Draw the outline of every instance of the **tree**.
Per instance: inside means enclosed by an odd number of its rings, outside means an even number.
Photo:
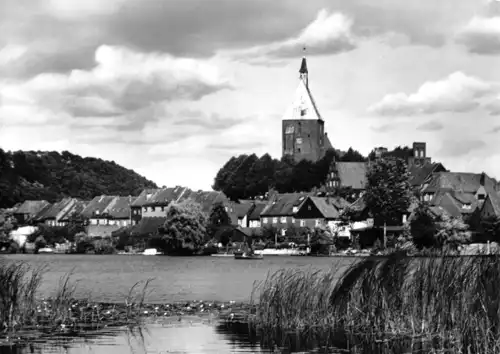
[[[413,216],[410,222],[410,230],[415,246],[420,249],[423,248],[431,247],[435,245],[435,237],[436,231],[435,218],[432,214],[427,203],[421,202],[417,207],[414,212]]]
[[[443,247],[456,251],[460,245],[470,243],[471,238],[471,234],[468,230],[468,226],[461,217],[451,217],[446,214],[438,217],[436,223],[436,231],[437,231],[435,236],[437,245],[442,248]]]
[[[218,203],[213,206],[208,220],[207,233],[210,239],[213,239],[218,231],[222,228],[226,228],[231,225],[231,219],[226,211],[225,207],[222,203]],[[220,233],[221,237],[220,241],[224,247],[228,248],[227,247],[231,241],[228,235],[228,231]]]
[[[340,161],[345,162],[365,162],[366,160],[366,158],[360,153],[356,150],[354,150],[351,146],[344,155],[341,156]]]
[[[368,208],[373,214],[375,226],[384,226],[384,248],[386,245],[386,225],[400,225],[402,221],[402,215],[408,212],[409,207],[413,199],[412,189],[409,180],[409,173],[406,165],[403,160],[396,158],[382,158],[373,163],[367,174],[367,187],[364,196],[364,200]]]
[[[488,240],[491,241],[499,242],[500,240],[500,220],[498,217],[494,216],[490,216],[481,220],[479,224],[479,229],[484,237]]]
[[[245,194],[249,196],[262,196],[271,189],[275,185],[275,181],[276,161],[272,159],[270,155],[266,153],[259,158],[251,167],[248,173],[247,180],[247,184]]]
[[[167,248],[166,252],[173,253],[191,254],[200,250],[205,241],[207,219],[199,204],[191,200],[185,200],[179,203],[171,203],[168,207],[166,212],[167,218],[163,226],[159,230],[162,238],[165,242]]]

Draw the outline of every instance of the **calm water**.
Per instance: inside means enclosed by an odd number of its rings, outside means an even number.
[[[268,272],[287,267],[312,267],[322,269],[329,269],[335,265],[346,265],[353,261],[349,258],[307,257],[266,257],[262,260],[236,260],[232,258],[206,257],[165,257],[161,256],[93,255],[8,255],[3,257],[15,261],[24,261],[35,267],[48,266],[48,271],[44,276],[40,291],[42,296],[50,296],[59,283],[60,278],[70,271],[74,270],[73,280],[77,282],[77,296],[85,297],[91,294],[93,300],[105,302],[122,302],[133,285],[139,281],[155,278],[149,288],[153,290],[146,300],[155,303],[197,300],[226,301],[248,301],[255,281],[265,280]]]
[[[254,261],[239,261],[232,258],[198,257],[129,256],[121,255],[104,256],[82,255],[8,255],[4,258],[14,261],[24,261],[35,267],[48,266],[48,272],[44,275],[40,296],[50,296],[58,286],[60,278],[70,271],[74,272],[72,279],[78,281],[76,297],[91,295],[93,300],[107,302],[123,302],[131,287],[138,281],[156,278],[151,284],[153,291],[146,300],[155,303],[196,300],[227,301],[249,301],[254,281],[264,280],[268,273],[286,267],[313,267],[327,270],[333,266],[348,265],[353,259],[340,258],[304,257],[266,257],[262,260]],[[265,353],[270,352],[261,350],[258,342],[244,333],[232,331],[203,319],[187,319],[180,323],[166,322],[149,324],[140,332],[123,328],[110,333],[100,332],[86,338],[57,338],[36,342],[28,346],[8,347],[0,347],[0,354],[55,353],[82,354],[86,353],[105,354],[132,353],[136,354],[191,353],[195,354],[256,353]],[[277,350],[284,353],[291,351]]]

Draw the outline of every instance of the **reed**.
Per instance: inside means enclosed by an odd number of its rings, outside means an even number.
[[[392,341],[403,338],[410,338],[421,341],[431,341],[438,349],[466,353],[500,353],[500,256],[430,257],[411,257],[395,254],[384,258],[370,258],[354,261],[344,272],[337,267],[327,272],[310,269],[306,271],[299,269],[280,270],[268,276],[263,283],[255,284],[252,298],[256,308],[251,325],[266,331],[305,332],[314,329],[324,333],[342,331],[376,341]]]
[[[90,294],[86,299],[75,299],[76,283],[71,280],[74,272],[71,271],[61,277],[59,284],[51,298],[47,299],[41,299],[37,297],[38,290],[48,267],[34,268],[23,262],[8,262],[0,259],[0,330],[4,333],[11,333],[23,329],[33,329],[51,332],[55,330],[70,331],[78,331],[90,328],[97,328],[114,324],[135,323],[141,318],[143,305],[148,288],[152,279],[148,279],[138,294],[133,295],[133,291],[141,282],[137,283],[131,290],[126,300],[127,308],[122,310],[108,307],[104,312],[102,304],[92,302]]]

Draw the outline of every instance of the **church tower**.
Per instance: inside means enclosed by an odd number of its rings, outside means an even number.
[[[324,122],[318,110],[309,88],[309,81],[306,57],[304,55],[299,71],[299,84],[295,92],[295,96],[293,101],[284,114],[282,121],[282,154],[292,156],[296,162],[305,159],[315,162],[323,157],[327,149],[332,148],[324,128]]]

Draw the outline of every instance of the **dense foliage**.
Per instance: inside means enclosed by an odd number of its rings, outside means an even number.
[[[164,225],[159,230],[161,237],[165,242],[166,250],[169,253],[194,253],[200,250],[206,242],[206,231],[207,219],[199,204],[190,200],[186,200],[179,203],[171,203],[168,207],[166,212],[167,218]]]
[[[380,226],[384,224],[391,225],[400,225],[402,220],[402,215],[407,213],[413,198],[413,194],[409,180],[409,173],[405,161],[401,159],[388,157],[376,160],[371,166],[367,174],[367,186],[364,198],[366,205],[373,215],[375,225]]]
[[[224,192],[232,200],[251,198],[265,195],[272,188],[280,193],[297,192],[308,192],[324,185],[332,161],[349,162],[362,162],[375,159],[375,151],[371,152],[367,158],[351,147],[345,152],[333,149],[328,150],[323,158],[316,162],[304,160],[296,162],[290,157],[286,156],[279,159],[274,159],[268,154],[259,157],[254,154],[245,154],[231,157],[220,169],[214,179],[213,189]],[[398,147],[383,154],[383,157],[395,157],[405,160],[412,155],[412,149],[408,147]],[[352,193],[348,191],[339,191],[339,196],[344,197]]]
[[[75,197],[88,200],[100,194],[113,195],[137,195],[145,188],[157,188],[155,184],[131,170],[125,168],[112,161],[105,161],[100,159],[89,157],[84,158],[66,151],[61,153],[57,152],[27,151],[6,152],[0,148],[0,208],[13,205],[26,200],[45,200],[54,202],[65,196]]]
[[[333,150],[329,150],[321,160],[314,162],[303,160],[296,164],[290,157],[285,157],[280,160],[274,159],[268,154],[258,157],[254,154],[250,155],[245,154],[230,158],[218,172],[214,180],[213,189],[224,192],[228,197],[234,200],[241,199],[252,198],[265,195],[270,189],[276,189],[279,193],[309,191],[314,188],[320,187],[326,179],[329,168],[334,158],[338,158],[337,152]]]

